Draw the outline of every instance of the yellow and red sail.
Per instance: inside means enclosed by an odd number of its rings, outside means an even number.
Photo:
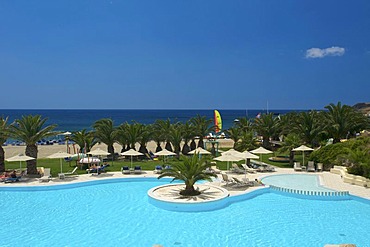
[[[220,113],[216,110],[214,110],[214,118],[215,132],[217,133],[221,131],[222,129],[222,121]]]

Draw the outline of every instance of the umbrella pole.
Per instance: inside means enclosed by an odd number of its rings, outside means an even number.
[[[133,157],[132,155],[131,158],[131,171],[132,169]]]
[[[63,173],[62,170],[62,159],[60,157],[60,163],[61,173]]]

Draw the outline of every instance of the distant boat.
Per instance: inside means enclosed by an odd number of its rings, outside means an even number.
[[[216,134],[222,130],[222,119],[220,113],[219,114],[218,110],[214,110],[214,120],[215,132]]]

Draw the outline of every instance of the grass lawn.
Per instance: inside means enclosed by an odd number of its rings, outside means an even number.
[[[60,171],[60,159],[37,159],[37,167],[51,168],[51,173],[53,177],[56,177]],[[155,166],[164,164],[163,160],[161,157],[160,160],[156,161],[143,160],[143,161],[138,160],[134,160],[132,166],[138,165],[141,166],[143,170],[152,171],[154,170]],[[130,158],[126,160],[117,160],[113,162],[108,162],[110,165],[106,171],[121,171],[121,166],[131,166]],[[267,159],[274,155],[272,154],[268,155],[262,155],[262,161],[268,164],[283,168],[291,168],[290,163],[274,162]],[[76,164],[76,161],[70,162],[66,162],[62,159],[63,172],[67,172],[73,170]],[[19,162],[5,162],[6,171],[7,170],[19,169],[20,165]],[[183,161],[176,159],[178,158],[170,157],[166,159],[166,164],[174,164]],[[227,162],[223,162],[217,161],[217,166],[222,170],[227,170]],[[76,171],[80,174],[86,174],[86,167],[83,169],[79,169]],[[238,162],[229,162],[229,168],[231,165],[233,163],[241,164],[246,162],[242,160]],[[301,161],[302,157],[299,155],[295,155],[295,160]],[[203,156],[209,161],[213,161],[211,156]],[[26,169],[26,162],[22,162],[22,169]],[[305,159],[305,161],[309,159]]]

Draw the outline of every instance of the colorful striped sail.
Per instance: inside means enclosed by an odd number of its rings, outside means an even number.
[[[214,118],[215,132],[217,133],[221,131],[222,129],[222,121],[220,113],[216,110],[214,110]]]

